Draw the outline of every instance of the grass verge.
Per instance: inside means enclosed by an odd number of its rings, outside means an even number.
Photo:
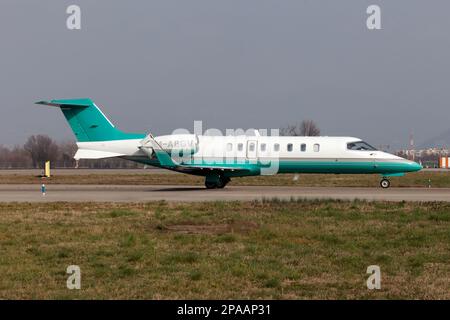
[[[106,175],[98,174],[76,175],[55,175],[48,179],[44,179],[31,175],[15,174],[0,176],[0,184],[31,184],[44,182],[48,184],[89,184],[112,185],[203,185],[205,178],[181,174],[163,174],[159,173],[137,174],[123,174],[119,172],[117,175],[108,174]],[[377,174],[370,175],[366,174],[357,175],[353,174],[302,174],[297,176],[292,174],[281,174],[273,176],[261,176],[237,178],[233,178],[230,185],[265,186],[298,186],[321,187],[379,187],[380,176]],[[420,172],[406,174],[404,177],[391,177],[391,185],[395,187],[433,187],[450,188],[450,172],[441,171],[435,172],[424,171]]]
[[[79,299],[107,298],[168,299],[261,299],[390,299],[394,298],[433,299],[450,299],[450,203],[394,203],[382,202],[314,200],[283,201],[274,199],[259,202],[171,203],[162,202],[121,204],[92,203],[0,204],[0,298]],[[382,274],[381,290],[368,290],[366,285],[368,265],[380,265]],[[68,290],[66,268],[70,265],[80,265],[82,275],[81,290]]]

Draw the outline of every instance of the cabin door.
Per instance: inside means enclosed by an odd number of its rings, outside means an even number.
[[[372,161],[374,171],[376,172],[376,171],[378,167],[377,161],[376,158],[376,154],[377,153],[374,152],[370,153],[370,158]]]
[[[257,141],[255,140],[248,140],[247,143],[247,159],[252,160],[256,160],[257,156]]]

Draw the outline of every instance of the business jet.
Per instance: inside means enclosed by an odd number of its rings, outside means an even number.
[[[389,176],[402,176],[407,172],[421,171],[422,166],[417,163],[376,149],[360,139],[352,137],[270,136],[252,135],[216,136],[189,134],[174,134],[155,137],[151,134],[127,133],[118,130],[91,99],[65,99],[63,100],[40,101],[35,104],[52,106],[60,108],[76,137],[78,150],[73,158],[78,159],[99,159],[116,157],[174,171],[205,177],[205,185],[206,189],[224,188],[233,177],[238,177],[287,173],[381,174],[380,187],[390,188]]]

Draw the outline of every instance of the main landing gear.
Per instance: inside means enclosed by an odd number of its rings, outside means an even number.
[[[225,187],[231,180],[229,177],[225,177],[220,175],[216,176],[207,176],[205,179],[205,187],[208,189],[213,189],[217,188],[221,189]]]
[[[385,189],[389,188],[390,186],[390,181],[388,179],[384,178],[380,181],[380,186]]]

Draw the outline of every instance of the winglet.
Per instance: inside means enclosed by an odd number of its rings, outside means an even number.
[[[176,167],[179,165],[174,161],[172,159],[172,158],[166,151],[162,150],[156,150],[155,148],[155,154],[158,160],[162,166],[172,168]]]
[[[155,154],[158,160],[163,167],[172,168],[179,166],[179,164],[174,161],[168,152],[166,152],[156,140],[150,132],[142,141],[143,145],[147,144],[145,143],[151,142]]]

